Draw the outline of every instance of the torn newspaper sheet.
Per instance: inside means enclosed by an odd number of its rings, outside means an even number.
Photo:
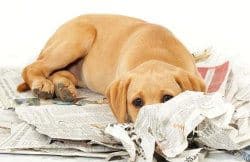
[[[243,159],[249,159],[249,151],[250,129],[250,72],[244,70],[230,64],[222,59],[215,59],[211,57],[205,61],[200,63],[199,71],[207,84],[209,94],[204,95],[199,92],[185,92],[172,99],[167,103],[147,106],[141,109],[137,120],[135,124],[117,124],[109,108],[105,103],[105,98],[86,89],[79,89],[79,100],[75,103],[67,103],[56,100],[41,100],[33,96],[30,92],[20,93],[16,92],[16,87],[21,81],[20,70],[12,69],[0,69],[0,108],[0,131],[0,152],[4,153],[39,154],[46,154],[68,156],[80,156],[106,158],[106,160],[111,160],[115,157],[122,157],[122,159],[133,161],[151,161],[154,159],[153,155],[155,151],[169,161],[199,161],[206,158],[206,153],[211,150],[220,149],[229,150],[227,152]],[[197,146],[195,147],[189,147],[193,141]],[[15,111],[8,108],[15,108]]]
[[[0,99],[0,108],[8,109],[10,108],[14,108],[18,106],[30,106],[49,105],[53,104],[62,105],[76,105],[97,104],[101,104],[106,103],[106,99],[101,95],[91,91],[89,89],[85,88],[77,89],[78,97],[76,101],[74,103],[70,102],[63,102],[58,99],[49,100],[45,100],[34,97],[31,91],[24,92],[20,93],[16,91],[17,86],[21,83],[23,82],[21,78],[21,70],[17,69],[6,69],[0,68]]]
[[[19,118],[25,121],[30,124],[35,126],[37,131],[42,134],[45,134],[52,138],[62,139],[79,140],[91,140],[99,142],[110,143],[117,143],[104,134],[104,129],[108,124],[117,122],[115,118],[114,118],[112,113],[107,105],[100,105],[94,104],[96,105],[80,106],[76,106],[72,105],[69,109],[67,105],[45,105],[38,107],[33,106],[27,107],[20,107],[16,108],[16,112]]]
[[[207,86],[207,91],[208,93],[215,92],[219,92],[223,94],[225,94],[225,90],[226,86],[225,86],[227,82],[228,76],[230,72],[229,62],[228,61],[224,63],[224,64],[213,67],[199,67],[198,70],[202,77],[203,77],[205,82]]]
[[[158,146],[163,154],[167,157],[175,157],[183,152],[188,146],[187,136],[197,127],[196,133],[197,133],[199,143],[211,147],[218,149],[237,150],[246,147],[250,141],[250,135],[247,139],[237,135],[238,130],[230,126],[232,115],[234,108],[230,103],[225,102],[221,94],[217,93],[205,95],[200,92],[195,92],[187,91],[175,97],[169,101],[163,104],[146,106],[141,109],[138,117],[135,123],[135,134],[143,141],[148,141],[148,138],[142,138],[147,134],[154,137]],[[136,143],[126,149],[134,152],[130,153],[131,159],[136,159]],[[109,126],[105,131],[113,135],[112,132],[117,132],[120,130],[109,130],[117,128]],[[142,147],[144,152],[154,147],[154,143],[152,143],[146,147]],[[216,129],[203,124],[210,124],[217,125]],[[120,141],[124,141],[124,139],[119,139]],[[122,138],[124,136],[117,136],[118,137]],[[153,153],[151,150],[151,156]]]
[[[247,146],[250,144],[249,126],[242,135],[238,130],[230,125],[230,121],[228,117],[232,115],[232,111],[234,107],[222,102],[219,105],[217,101],[223,101],[222,98],[215,95],[210,96],[206,95],[203,99],[197,96],[193,96],[193,99],[206,100],[207,103],[211,101],[217,103],[215,107],[211,107],[204,104],[205,106],[195,104],[188,106],[182,106],[178,104],[177,99],[183,99],[183,96],[178,96],[173,99],[172,103],[170,102],[157,106],[152,106],[144,107],[140,112],[139,117],[135,124],[135,135],[143,141],[148,141],[148,138],[141,137],[146,134],[154,137],[161,151],[169,160],[177,155],[177,157],[183,156],[181,153],[187,148],[188,144],[187,139],[187,135],[198,125],[196,132],[198,138],[196,140],[202,145],[203,145],[218,149],[233,150],[238,150]],[[106,127],[106,132],[113,135],[121,141],[125,141],[132,144],[128,147],[124,146],[127,150],[135,152],[130,153],[131,160],[141,156],[137,150],[137,145],[132,139],[130,143],[128,140],[121,139],[123,136],[114,135],[112,132],[118,133],[119,123],[118,125]],[[154,143],[141,149],[145,151],[154,147]],[[170,111],[172,115],[162,113]],[[125,134],[127,130],[123,129],[123,134]],[[190,101],[186,100],[187,104],[195,100]],[[205,123],[211,125],[202,125]],[[248,124],[250,123],[248,117]],[[148,158],[147,161],[151,161]],[[187,95],[183,93],[182,95]]]
[[[17,114],[20,115],[20,119],[23,119],[24,121],[19,120],[12,125],[8,132],[4,132],[6,135],[1,137],[0,148],[0,152],[7,153],[26,154],[24,153],[33,154],[45,154],[69,156],[82,156],[89,157],[112,158],[113,152],[117,152],[114,156],[124,156],[124,148],[115,141],[112,141],[109,136],[104,134],[102,130],[105,128],[105,121],[110,123],[115,122],[115,120],[106,107],[100,107],[100,105],[96,105],[97,107],[92,106],[88,107],[88,111],[83,108],[72,108],[69,109],[62,105],[54,105],[57,107],[49,109],[35,107],[33,110],[32,107],[26,108],[24,107],[19,109]],[[103,108],[103,114],[95,114],[98,108]],[[46,135],[46,132],[51,132],[47,134],[61,138],[52,138]],[[29,124],[25,122],[31,120],[32,125]],[[40,130],[45,132],[44,134],[38,133]],[[48,123],[51,127],[47,131]],[[88,122],[89,126],[85,127],[86,122]],[[66,127],[61,131],[62,126]],[[7,112],[11,110],[3,110]],[[74,140],[66,140],[69,138]],[[0,135],[4,131],[0,130],[1,131]],[[34,125],[38,125],[36,128]],[[95,140],[92,142],[89,140]],[[75,111],[70,110],[75,109]],[[57,132],[53,134],[52,132]]]
[[[66,155],[70,155],[67,151],[68,149],[72,149],[71,154],[74,149],[76,155],[76,153],[81,154],[81,152],[85,152],[84,156],[87,156],[86,152],[87,153],[91,154],[88,156],[92,156],[94,154],[99,157],[107,156],[108,155],[103,153],[108,152],[112,152],[122,150],[109,147],[98,145],[92,145],[87,143],[87,141],[79,141],[65,140],[53,139],[45,135],[41,134],[36,131],[34,126],[30,125],[25,122],[22,122],[13,128],[10,136],[1,142],[0,146],[0,150],[4,150],[8,149],[13,150],[24,150],[28,149],[39,150],[47,150],[49,153],[49,150],[53,150],[60,149],[62,154],[64,150]]]

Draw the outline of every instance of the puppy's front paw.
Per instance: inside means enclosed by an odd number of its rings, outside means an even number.
[[[31,89],[34,95],[37,97],[45,99],[49,99],[53,98],[54,94],[54,87],[53,83],[49,80],[44,78],[45,79],[41,79],[33,81],[32,84]]]
[[[55,88],[55,92],[56,96],[62,100],[63,101],[70,102],[76,100],[77,94],[76,88],[75,87],[71,81],[66,79],[61,79],[61,81],[55,82],[54,81]]]

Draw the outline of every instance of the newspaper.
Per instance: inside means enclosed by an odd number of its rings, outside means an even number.
[[[20,123],[21,121],[18,117],[14,110],[8,110],[0,109],[0,128],[8,128],[10,129],[13,123]]]
[[[117,151],[122,150],[109,147],[98,145],[92,145],[87,143],[87,141],[77,141],[67,140],[53,139],[45,135],[41,134],[36,131],[34,126],[30,125],[25,122],[22,122],[14,127],[12,130],[11,135],[0,143],[0,150],[10,149],[12,150],[29,149],[44,150],[46,149],[51,150],[60,149],[62,153],[64,149],[71,149],[81,151],[87,153],[97,153],[95,154],[101,153]],[[66,150],[64,154],[68,154]]]
[[[16,112],[19,118],[24,121],[35,126],[37,131],[42,134],[45,134],[52,138],[62,139],[79,140],[91,140],[99,142],[110,143],[117,143],[104,134],[104,130],[105,126],[111,123],[117,122],[109,108],[108,105],[100,105],[94,104],[96,105],[78,106],[71,105],[70,109],[67,105],[45,105],[38,107],[34,106],[26,107],[22,107],[16,108]]]
[[[166,160],[173,162],[182,162],[180,161],[189,162],[198,162],[203,161],[207,153],[207,151],[203,151],[202,153],[202,148],[198,148],[196,149],[192,149],[183,151],[183,153],[174,158],[170,158],[163,155],[164,156]]]
[[[1,141],[5,139],[10,136],[11,132],[10,133],[11,130],[7,128],[0,128],[0,139]]]
[[[0,109],[0,152],[4,153],[27,154],[45,154],[69,156],[77,156],[94,157],[112,159],[113,156],[125,156],[124,149],[119,143],[104,135],[104,129],[107,124],[116,122],[108,106],[103,104],[106,102],[104,97],[87,89],[78,89],[78,97],[77,101],[73,103],[69,102],[62,102],[56,99],[54,100],[44,100],[34,97],[30,91],[22,93],[17,92],[16,88],[19,83],[21,83],[20,70],[16,69],[0,69],[1,78],[0,79],[0,107],[3,109]],[[31,121],[29,124],[25,121]]]
[[[17,115],[14,110],[6,110],[0,109],[0,141],[1,141],[7,138],[11,133],[11,127],[15,124],[17,124],[21,122],[21,121],[17,116]]]
[[[233,112],[234,108],[230,103],[224,102],[222,95],[220,93],[216,93],[205,95],[200,92],[187,91],[175,97],[169,101],[165,103],[156,105],[152,105],[146,106],[140,110],[139,114],[135,123],[135,133],[141,140],[143,144],[144,140],[148,142],[149,137],[155,139],[158,146],[162,153],[167,157],[175,157],[183,152],[188,146],[187,136],[198,126],[198,130],[196,132],[199,137],[206,133],[206,130],[200,128],[204,121],[209,120],[214,120],[214,123],[219,124],[219,123],[223,126],[225,126],[220,129],[228,128],[235,129],[227,125],[228,119],[227,115],[231,113],[228,112]],[[213,144],[213,148],[224,149],[231,149],[233,150],[243,148],[245,145],[240,144],[241,141],[236,141],[229,139],[224,138],[224,142],[220,143],[214,139],[207,139],[200,140],[200,143],[209,146],[207,142],[211,142]],[[136,156],[139,156],[138,152],[134,148],[129,150],[134,152],[129,154],[132,159],[136,159]],[[153,142],[144,147],[141,145],[143,151],[149,152],[148,149],[154,147],[154,142]],[[114,127],[112,131],[108,130],[107,132],[118,132],[120,128],[118,123],[118,126]],[[122,138],[121,133],[117,137]],[[120,141],[128,141],[124,139],[120,139]],[[250,137],[246,140],[250,141]],[[151,160],[146,159],[146,161],[150,161]],[[147,138],[143,138],[145,135]],[[153,153],[151,150],[151,156]],[[110,129],[109,127],[106,129]]]
[[[21,81],[20,70],[16,69],[0,69],[0,153],[28,154],[39,154],[69,156],[79,156],[103,158],[110,161],[119,158],[125,161],[155,161],[154,152],[156,152],[168,161],[201,161],[206,158],[207,153],[217,149],[226,150],[226,153],[231,154],[238,158],[249,160],[250,153],[250,72],[241,67],[233,65],[228,61],[211,56],[208,59],[198,64],[198,70],[205,81],[207,86],[207,93],[195,92],[187,91],[162,104],[149,105],[142,108],[135,123],[117,124],[104,97],[87,89],[78,89],[78,98],[77,102],[62,102],[56,99],[50,100],[44,100],[34,97],[30,91],[19,93],[16,91],[16,87]]]
[[[154,137],[150,134],[144,133],[146,134],[138,134],[132,124],[111,124],[106,127],[105,132],[106,134],[110,134],[111,135],[117,140],[121,142],[127,151],[130,157],[129,160],[132,161],[153,161],[153,157],[155,141]]]
[[[63,102],[60,100],[56,98],[52,100],[46,100],[40,99],[34,96],[31,91],[24,92],[20,93],[16,91],[17,86],[21,83],[23,82],[21,76],[21,70],[19,69],[8,69],[0,68],[0,97],[1,95],[0,102],[0,108],[7,109],[14,108],[18,106],[32,106],[49,105],[53,104],[62,105],[72,105],[72,104],[77,105],[96,104],[100,104],[105,103],[107,102],[104,96],[91,91],[89,89],[85,88],[77,89],[77,99],[74,103],[70,102]]]
[[[155,139],[159,149],[167,160],[174,161],[196,161],[196,158],[189,158],[193,157],[191,152],[187,152],[183,151],[188,147],[187,135],[193,130],[197,136],[193,139],[205,148],[229,150],[233,151],[235,155],[245,160],[250,158],[249,150],[250,140],[250,87],[249,83],[250,77],[250,72],[247,72],[236,66],[232,71],[232,65],[227,61],[219,65],[206,67],[211,62],[203,63],[203,67],[197,68],[204,79],[208,87],[207,92],[210,93],[205,95],[192,92],[185,92],[176,97],[164,104],[147,106],[141,109],[135,125],[135,134],[142,142],[151,138]],[[153,144],[143,147],[131,139],[129,141],[126,136],[122,136],[121,134],[126,134],[126,130],[118,134],[117,132],[121,131],[124,125],[113,125],[105,129],[107,133],[111,134],[123,142],[124,147],[128,150],[131,160],[141,161],[141,152],[149,151],[147,149],[155,146]],[[149,155],[145,161],[152,161]],[[143,139],[146,133],[150,138]],[[201,155],[198,150],[196,154]],[[178,157],[187,157],[181,159]],[[189,156],[185,156],[186,152]]]

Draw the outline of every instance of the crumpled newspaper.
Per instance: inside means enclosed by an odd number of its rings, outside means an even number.
[[[228,153],[245,160],[249,161],[250,115],[250,72],[243,68],[236,67],[224,59],[218,59],[211,56],[206,60],[198,64],[198,70],[208,86],[207,93],[186,91],[163,104],[149,105],[142,108],[135,123],[117,124],[107,104],[103,104],[106,100],[100,95],[94,94],[82,89],[79,90],[80,97],[78,103],[64,103],[52,100],[46,101],[35,98],[30,92],[21,94],[16,92],[15,89],[20,79],[20,75],[17,71],[8,69],[0,69],[0,107],[3,108],[0,112],[0,148],[0,152],[6,153],[37,154],[43,154],[69,156],[99,157],[111,161],[117,158],[127,161],[128,156],[130,161],[155,161],[156,154],[169,161],[184,162],[202,161],[206,157],[207,153],[218,152],[216,149],[224,150]]]
[[[128,151],[132,162],[139,157],[143,157],[140,152],[147,152],[146,156],[143,160],[148,161],[152,161],[152,156],[154,151],[155,143],[156,141],[157,146],[166,157],[175,157],[183,152],[188,146],[187,136],[194,130],[198,137],[197,140],[201,144],[218,149],[235,150],[241,149],[250,144],[250,136],[246,139],[241,140],[237,133],[239,131],[230,125],[234,109],[233,105],[225,101],[220,93],[207,94],[205,95],[201,92],[186,91],[177,96],[165,103],[156,105],[150,105],[143,107],[140,111],[134,126],[134,136],[140,139],[142,145],[138,145],[134,139],[128,140],[129,133],[127,134],[126,128],[131,126],[122,124],[110,125],[106,128],[106,133],[108,133],[120,140]],[[196,126],[198,130],[195,130]]]
[[[250,143],[250,73],[244,69],[231,64],[223,58],[211,57],[204,62],[200,63],[201,68],[198,68],[208,87],[206,95],[200,92],[187,91],[182,93],[165,103],[156,105],[150,105],[146,106],[141,109],[134,126],[123,124],[112,124],[107,127],[105,132],[113,136],[124,145],[130,156],[130,161],[152,161],[154,150],[170,161],[197,161],[201,160],[205,157],[206,151],[210,150],[221,149],[238,156],[245,160],[250,160],[250,155],[247,149]],[[139,144],[130,137],[127,127],[133,127],[133,136],[141,141]],[[190,140],[187,139],[190,134],[192,135],[192,141],[199,145],[193,149],[189,148]],[[148,154],[141,154],[146,151]]]

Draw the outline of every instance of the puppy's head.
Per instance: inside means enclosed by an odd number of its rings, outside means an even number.
[[[199,76],[196,76],[189,73],[176,67],[160,61],[149,61],[140,65],[134,69],[130,71],[120,78],[112,82],[109,86],[106,91],[106,97],[108,98],[110,106],[118,122],[123,123],[129,121],[135,122],[138,113],[141,107],[146,105],[165,102],[177,95],[181,92],[186,90],[205,91],[205,87],[204,83]]]

